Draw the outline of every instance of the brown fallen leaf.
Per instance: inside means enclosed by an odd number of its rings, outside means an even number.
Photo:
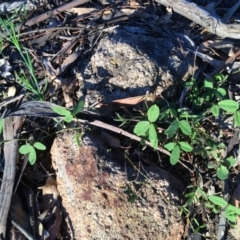
[[[119,109],[120,108],[131,106],[135,105],[141,102],[145,99],[145,95],[143,95],[141,96],[132,97],[121,99],[115,100],[109,103],[101,103],[97,106],[95,107],[103,114],[107,114]]]

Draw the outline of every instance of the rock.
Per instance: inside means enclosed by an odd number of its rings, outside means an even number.
[[[138,171],[138,163],[134,168],[124,157],[124,152],[120,149],[112,149],[110,152],[98,135],[93,132],[84,134],[82,146],[78,147],[73,140],[74,132],[64,132],[56,137],[51,150],[53,166],[56,172],[56,178],[65,214],[69,218],[70,224],[73,228],[74,238],[78,240],[106,239],[149,239],[180,240],[183,235],[184,230],[184,226],[177,207],[175,206],[180,205],[180,195],[183,191],[184,187],[181,182],[166,171],[156,166],[146,166]]]
[[[193,67],[194,57],[191,53],[185,52],[176,46],[167,38],[159,38],[155,37],[150,34],[138,34],[127,31],[132,31],[130,27],[117,29],[112,33],[107,35],[101,39],[95,51],[89,59],[79,62],[77,69],[80,88],[79,93],[79,97],[85,97],[85,104],[87,106],[101,100],[105,102],[109,102],[116,99],[121,99],[141,95],[145,95],[147,91],[154,92],[155,90],[158,95],[164,90],[177,83],[178,81],[185,80],[193,75]]]

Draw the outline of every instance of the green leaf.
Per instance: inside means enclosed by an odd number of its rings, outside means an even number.
[[[211,90],[210,90],[206,91],[206,92],[202,94],[202,97],[205,102],[210,102],[214,96],[213,91]],[[200,104],[204,103],[203,102],[200,98]]]
[[[65,108],[60,106],[54,106],[52,107],[51,107],[54,112],[60,115],[64,116],[71,115],[71,112]]]
[[[174,135],[177,131],[179,127],[178,125],[178,121],[174,120],[176,121],[173,121],[169,127],[164,131],[164,134],[167,135],[168,140],[169,139],[174,136]]]
[[[29,153],[28,159],[30,164],[33,165],[36,161],[36,152],[34,148],[33,147]]]
[[[166,120],[166,118],[167,118],[170,111],[169,109],[166,109],[162,112],[161,113],[159,116],[159,120],[163,120],[161,119]]]
[[[188,136],[191,135],[192,131],[192,129],[189,123],[185,120],[181,120],[179,123],[179,127],[184,134]]]
[[[149,128],[149,139],[154,149],[157,149],[158,147],[158,138],[156,128],[154,125],[155,124],[151,124]]]
[[[145,134],[148,130],[150,126],[150,122],[148,121],[141,121],[137,123],[133,131],[137,136],[141,136],[145,135]]]
[[[27,154],[34,148],[29,144],[24,144],[26,145],[22,145],[19,150],[20,153],[23,154]]]
[[[69,115],[65,115],[64,120],[65,122],[70,123],[72,121],[73,117],[71,113]]]
[[[0,118],[0,136],[2,134],[3,130],[4,123],[4,119],[2,118]]]
[[[223,74],[219,73],[220,74],[216,74],[214,77],[214,80],[218,81],[223,83],[228,77],[228,75],[224,76]]]
[[[235,112],[239,107],[239,106],[238,102],[237,102],[233,100],[227,99],[228,100],[223,100],[219,102],[218,101],[218,106],[222,109],[228,112]]]
[[[232,157],[228,157],[225,161],[225,162],[227,166],[228,167],[232,167],[236,165],[237,163],[236,159]]]
[[[229,204],[226,209],[226,215],[236,214],[240,215],[240,208],[234,206]]]
[[[173,165],[175,165],[178,161],[180,157],[180,147],[177,145],[176,145],[173,150],[170,157],[170,163]]]
[[[226,96],[226,90],[223,88],[217,88],[214,92],[216,96],[216,97],[220,98],[224,98],[222,97]]]
[[[215,196],[211,195],[213,196],[208,196],[208,199],[214,204],[221,207],[222,208],[226,207],[228,203],[221,197],[217,196]]]
[[[170,142],[170,143],[164,145],[164,149],[165,147],[168,151],[172,151],[174,147],[176,144],[174,142]]]
[[[226,215],[226,217],[229,222],[236,223],[236,219],[237,221],[236,215]]]
[[[208,79],[204,80],[204,87],[207,88],[213,89],[213,84],[211,80],[206,80]]]
[[[208,200],[207,194],[199,187],[198,186],[196,193],[197,194],[198,193],[206,200]]]
[[[171,117],[173,117],[177,118],[177,114],[178,115],[176,110],[174,108],[170,108],[169,110],[171,115]]]
[[[205,206],[205,207],[209,208],[213,208],[215,206],[208,202],[204,204]]]
[[[239,127],[240,125],[240,111],[236,111],[234,114],[234,125],[235,127]]]
[[[160,112],[159,107],[155,104],[149,108],[147,112],[148,120],[151,122],[155,122],[159,116]]]
[[[181,149],[186,152],[190,152],[194,149],[192,147],[189,143],[182,141],[177,144],[179,144]]]
[[[219,106],[215,105],[214,104],[211,108],[211,111],[214,116],[217,117],[219,116],[219,110],[220,110]]]
[[[217,165],[213,162],[209,162],[207,165],[208,168],[211,169],[215,168],[216,166]]]
[[[81,113],[84,107],[84,101],[79,101],[74,107],[72,111],[72,114],[76,115],[76,113],[77,115],[80,111]]]
[[[35,146],[33,147],[39,150],[46,150],[46,146],[43,144],[39,142],[35,142],[33,146]]]
[[[229,173],[228,169],[224,166],[220,166],[217,170],[217,175],[219,179],[224,180],[228,178]]]

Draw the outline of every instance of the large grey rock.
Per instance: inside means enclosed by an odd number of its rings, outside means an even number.
[[[192,75],[193,63],[193,57],[190,53],[185,52],[181,49],[176,47],[168,38],[158,38],[151,35],[131,33],[124,29],[117,29],[112,33],[107,35],[101,39],[95,51],[89,59],[79,62],[78,70],[79,72],[78,79],[80,86],[80,96],[84,95],[84,89],[87,93],[86,98],[86,103],[92,104],[97,100],[110,101],[123,98],[146,94],[147,91],[154,91],[158,94],[175,84],[178,81],[185,80]]]

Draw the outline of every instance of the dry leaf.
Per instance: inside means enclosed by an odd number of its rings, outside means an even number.
[[[112,112],[120,108],[131,106],[135,105],[141,102],[145,99],[145,95],[141,95],[143,96],[130,97],[128,98],[115,100],[110,103],[101,103],[97,106],[95,107],[103,114],[107,114]]]

